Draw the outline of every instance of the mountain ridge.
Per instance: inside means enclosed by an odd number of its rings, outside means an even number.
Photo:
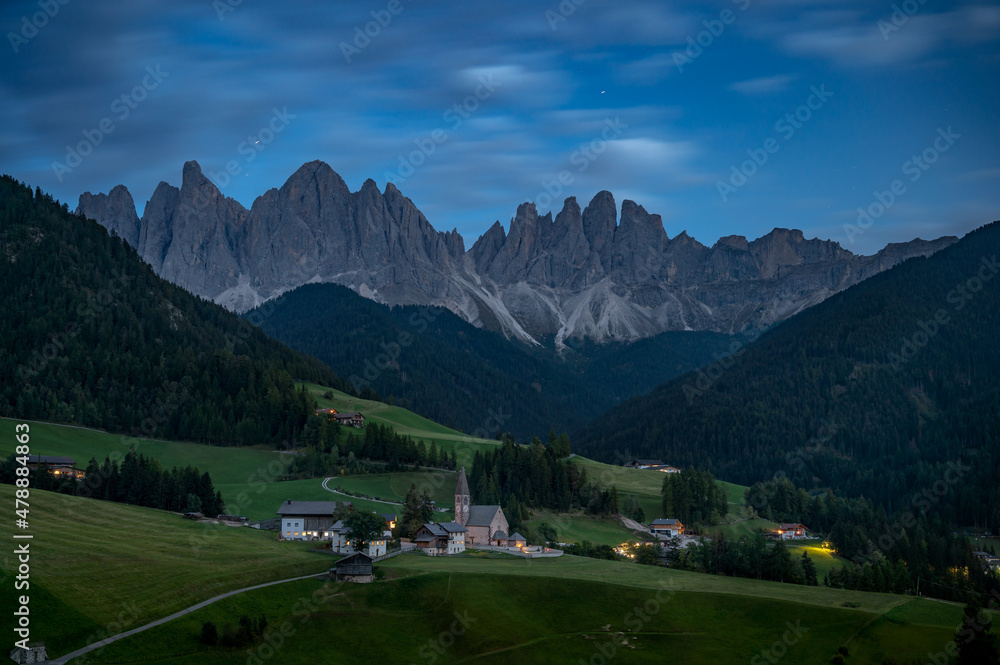
[[[574,196],[566,199],[560,213],[539,215],[533,202],[520,203],[506,230],[498,220],[468,248],[458,231],[440,232],[392,182],[381,192],[371,178],[355,193],[327,163],[315,159],[296,170],[280,188],[271,188],[256,199],[249,210],[220,191],[193,161],[185,162],[180,189],[161,181],[139,218],[129,191],[120,184],[107,194],[83,193],[76,211],[95,220],[130,243],[161,277],[240,313],[307,282],[336,282],[382,304],[444,306],[469,322],[533,345],[550,336],[560,348],[569,339],[632,341],[675,329],[731,333],[767,327],[911,256],[928,256],[958,240],[952,236],[894,244],[871,256],[855,255],[831,240],[806,239],[800,230],[777,228],[755,240],[729,235],[708,248],[684,232],[670,239],[659,215],[626,198],[619,209],[611,192],[601,191],[582,209]]]

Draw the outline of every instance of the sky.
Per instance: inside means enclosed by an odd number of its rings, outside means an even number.
[[[421,2],[417,0],[276,3],[247,0],[182,0],[122,3],[40,0],[3,2],[0,83],[0,169],[76,207],[79,195],[127,185],[141,211],[160,180],[179,186],[184,162],[194,159],[225,194],[247,206],[310,160],[325,160],[355,192],[371,177],[382,190],[390,180],[441,230],[459,229],[469,246],[497,220],[506,226],[522,201],[556,214],[570,195],[583,207],[602,189],[660,215],[670,238],[685,231],[707,245],[728,234],[757,238],[776,227],[801,228],[807,236],[834,240],[855,253],[872,254],[888,243],[960,234],[1000,217],[1000,7],[988,2],[784,0],[726,0],[708,3],[611,0]]]

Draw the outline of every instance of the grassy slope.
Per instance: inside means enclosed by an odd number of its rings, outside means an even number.
[[[37,491],[30,495],[31,577],[33,636],[46,641],[52,655],[85,644],[88,636],[113,621],[132,628],[226,591],[268,581],[325,571],[331,565],[331,557],[306,551],[305,544],[278,544],[273,533],[248,529],[196,523],[166,512]],[[3,607],[13,607],[14,590],[10,575],[17,565],[10,547],[2,560],[4,581],[0,590]],[[0,503],[13,509],[15,487],[0,484]],[[0,538],[10,544],[13,520],[4,520],[0,526]],[[5,633],[9,635],[10,614],[6,612],[0,622]]]
[[[449,627],[456,611],[477,619],[467,636],[443,656],[442,662],[549,662],[554,649],[571,661],[590,658],[597,640],[609,639],[602,625],[624,630],[629,613],[646,605],[660,588],[676,594],[630,642],[636,650],[622,648],[618,662],[661,662],[664,648],[690,663],[746,661],[782,635],[786,621],[799,622],[810,630],[797,647],[795,663],[825,663],[838,645],[858,634],[851,648],[860,653],[908,653],[917,647],[930,649],[948,640],[961,610],[957,606],[902,597],[736,579],[567,556],[540,560],[425,557],[417,554],[399,557],[380,565],[394,581],[368,585],[334,585],[334,595],[310,620],[307,602],[322,582],[304,581],[238,596],[111,646],[90,661],[124,663],[247,662],[247,653],[206,652],[197,640],[201,622],[234,623],[241,613],[265,614],[275,627],[288,620],[291,630],[280,653],[284,663],[418,661],[420,647]],[[161,512],[35,491],[32,495],[32,600],[34,636],[45,640],[54,656],[90,642],[106,627],[112,633],[136,626],[222,592],[265,581],[324,571],[332,559],[308,552],[301,544],[275,542],[270,534],[225,526],[212,529]],[[9,554],[3,565],[6,578],[0,598],[8,608],[14,601],[9,575],[15,564]],[[13,488],[0,485],[0,503],[13,504]],[[357,635],[392,635],[392,639],[357,640]],[[843,609],[847,601],[859,603],[859,609]],[[3,618],[0,629],[9,630],[10,618]],[[0,533],[10,543],[9,526]]]
[[[626,542],[641,542],[627,531],[615,519],[603,519],[587,516],[536,510],[528,523],[537,528],[540,524],[545,523],[555,528],[558,542],[580,542],[588,540],[596,544],[617,545]]]
[[[704,593],[697,582],[705,577],[637,566],[571,558],[545,561],[445,559],[408,555],[379,565],[387,579],[365,586],[307,580],[230,599],[143,634],[116,643],[90,660],[94,663],[247,663],[247,651],[229,652],[204,647],[197,641],[202,622],[231,623],[242,613],[267,615],[273,628],[284,628],[280,651],[282,663],[335,663],[422,662],[430,658],[441,663],[498,663],[605,662],[596,657],[617,632],[615,663],[661,663],[668,652],[671,660],[694,664],[747,662],[782,639],[791,623],[807,630],[788,647],[789,663],[827,663],[838,646],[850,641],[854,662],[872,662],[869,656],[887,652],[899,657],[917,657],[944,646],[961,612],[959,607],[907,598],[764,583],[731,587],[725,578],[710,585],[715,592]],[[457,636],[448,633],[457,615],[470,619],[468,630]],[[850,599],[862,603],[862,610],[842,609],[839,604]],[[435,637],[442,648],[439,656],[425,646]],[[750,595],[733,595],[733,591],[769,591]],[[266,647],[257,653],[265,659],[272,652]]]
[[[411,485],[415,486],[418,494],[426,490],[439,507],[449,508],[453,506],[456,483],[458,477],[456,473],[447,471],[435,472],[406,472],[344,476],[330,481],[329,486],[362,493],[369,496],[386,500],[402,502]]]
[[[140,453],[153,457],[165,468],[191,465],[210,472],[215,483],[249,483],[255,477],[263,477],[269,468],[280,471],[283,454],[256,448],[227,448],[195,443],[132,438],[100,431],[47,423],[30,423],[31,453],[74,457],[79,467],[84,468],[92,456],[102,463],[106,456],[116,453],[124,456],[131,445]],[[20,421],[0,418],[0,455],[5,457],[13,453],[15,448],[14,427]]]
[[[476,450],[490,449],[499,445],[496,441],[473,437],[449,428],[397,406],[390,406],[381,402],[360,399],[333,389],[333,399],[327,399],[322,395],[331,389],[316,384],[306,383],[307,387],[316,399],[321,408],[334,408],[339,412],[359,411],[363,413],[367,421],[373,421],[383,425],[388,425],[398,432],[429,443],[434,442],[441,448],[457,455],[459,465],[471,466],[472,460]]]
[[[801,558],[803,551],[807,552],[816,567],[818,578],[821,583],[825,575],[835,567],[843,567],[849,560],[838,556],[831,550],[821,547],[822,540],[806,540],[802,541],[793,541],[789,543],[789,550],[793,557],[797,558]]]

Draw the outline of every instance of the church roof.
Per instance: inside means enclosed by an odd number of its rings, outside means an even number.
[[[470,494],[469,488],[464,466],[463,465],[460,472],[455,494],[460,495],[466,495]]]
[[[465,522],[466,526],[474,526],[485,527],[491,525],[496,515],[502,508],[498,505],[472,505],[470,507],[468,520]]]

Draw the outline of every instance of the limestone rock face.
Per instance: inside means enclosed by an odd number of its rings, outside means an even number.
[[[520,204],[507,229],[497,221],[467,250],[458,231],[439,232],[391,182],[381,193],[371,179],[353,193],[329,165],[317,160],[303,165],[281,186],[258,197],[249,210],[222,194],[193,161],[184,165],[181,188],[160,182],[139,220],[130,193],[120,185],[107,194],[82,194],[78,210],[124,238],[162,277],[240,313],[306,282],[335,282],[385,304],[443,305],[469,321],[531,344],[552,336],[561,345],[567,338],[630,341],[669,330],[707,330],[730,333],[771,325],[843,289],[914,256],[927,256],[958,240],[952,237],[890,245],[874,256],[855,255],[830,240],[805,239],[800,230],[778,228],[752,242],[741,236],[727,236],[708,248],[683,232],[670,239],[660,217],[625,199],[619,211],[612,193],[602,190],[583,208],[570,196],[558,214],[539,216],[533,203]]]
[[[120,237],[128,244],[134,248],[138,246],[140,222],[132,196],[123,185],[118,185],[107,194],[102,193],[95,195],[88,192],[81,195],[77,212],[91,219],[98,220],[112,233]]]

